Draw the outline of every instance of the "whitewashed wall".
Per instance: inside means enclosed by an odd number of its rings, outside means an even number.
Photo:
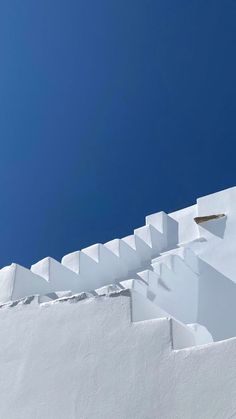
[[[0,417],[10,419],[106,419],[110,418],[121,419],[220,419],[233,417],[236,410],[236,339],[180,350],[173,350],[171,319],[164,318],[135,322],[131,322],[131,295],[121,293],[114,296],[93,298],[77,301],[73,298],[63,302],[44,304],[39,305],[35,298],[30,304],[22,303],[10,308],[0,308],[0,366],[1,370],[0,389]]]
[[[105,244],[96,244],[65,256],[60,263],[49,257],[32,265],[30,270],[15,264],[0,270],[0,364],[1,371],[0,386],[0,419],[26,419],[34,417],[41,419],[111,419],[236,419],[236,239],[236,187],[198,199],[196,205],[170,214],[160,212],[146,217],[146,225],[134,230],[134,234],[121,239],[115,239]],[[223,217],[196,225],[194,217],[223,214]]]

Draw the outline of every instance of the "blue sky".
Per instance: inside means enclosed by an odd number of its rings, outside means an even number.
[[[1,239],[0,266],[13,262],[27,266],[48,255],[59,259],[65,254],[97,242],[103,242],[132,233],[132,229],[143,224],[145,215],[160,210],[171,211],[192,204],[198,197],[236,184],[236,54],[236,1],[200,0],[141,0],[103,0],[99,1],[81,0],[1,0],[0,7],[0,144]]]

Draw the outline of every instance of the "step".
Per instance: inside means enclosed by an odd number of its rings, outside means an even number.
[[[194,253],[192,249],[185,245],[186,246],[181,246],[171,250],[164,252],[161,253],[161,255],[153,259],[152,260],[152,264],[156,264],[160,262],[164,262],[166,264],[171,268],[173,257],[177,256],[181,258],[184,262],[187,267],[191,269],[194,273],[199,274],[200,270],[199,265],[200,265],[198,256]]]
[[[109,248],[102,244],[96,244],[81,250],[84,253],[96,262],[99,267],[99,271],[101,271],[101,280],[103,277],[105,281],[109,280],[109,283],[123,278],[128,275],[128,270],[119,257],[115,254]]]
[[[50,288],[48,282],[44,279],[18,264],[13,263],[9,266],[4,267],[0,271],[0,303],[17,300],[23,298],[27,296],[38,295],[42,295],[46,294],[50,292]]]
[[[80,292],[84,291],[85,278],[83,278],[64,266],[56,260],[50,257],[46,257],[31,266],[31,271],[36,274],[44,278],[49,284],[51,292],[65,291]]]
[[[130,235],[120,239],[123,241],[129,246],[137,253],[137,257],[138,257],[141,263],[141,265],[145,265],[151,262],[152,257],[151,254],[152,254],[150,246],[143,240],[138,236],[140,235]]]
[[[150,254],[151,258],[152,258],[160,254],[164,247],[163,236],[163,234],[159,232],[156,228],[151,225],[148,225],[144,226],[134,230],[134,235],[137,236],[141,239],[149,246],[150,250]]]
[[[142,271],[137,273],[137,274],[148,286],[148,291],[153,292],[151,293],[156,294],[158,291],[160,276],[155,272],[151,270],[146,270]]]
[[[174,317],[185,323],[195,323],[197,320],[198,307],[199,277],[190,270],[180,270],[175,272],[163,263],[158,265],[158,273],[160,276],[159,285],[160,285],[154,301],[157,305],[161,307]],[[153,266],[155,273],[155,263]]]
[[[106,247],[117,256],[128,271],[128,272],[132,272],[138,270],[141,266],[141,261],[139,256],[137,252],[129,245],[123,240],[119,239],[115,239],[108,242],[103,245]]]
[[[176,246],[178,242],[178,222],[172,218],[167,214],[165,212],[161,211],[162,212],[155,213],[147,216],[145,220],[146,220],[146,225],[151,225],[157,229],[162,235],[163,249],[167,249],[169,248],[176,247]]]
[[[86,279],[85,290],[92,290],[117,281],[127,276],[128,272],[127,268],[124,266],[116,255],[103,245],[97,244],[87,248],[65,255],[62,259],[62,264],[81,276]]]

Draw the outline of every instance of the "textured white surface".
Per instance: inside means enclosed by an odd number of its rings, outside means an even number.
[[[65,256],[60,263],[51,258],[46,258],[31,266],[31,271],[16,264],[0,269],[0,303],[7,303],[0,306],[0,360],[1,372],[0,389],[1,393],[0,418],[15,419],[32,418],[127,419],[209,419],[213,418],[226,419],[236,417],[236,273],[236,188],[232,188],[198,199],[195,205],[170,214],[160,212],[146,217],[146,225],[135,229],[134,234],[122,239],[115,239],[105,244],[96,244]],[[216,215],[224,213],[224,217],[197,224],[193,219],[198,216]]]
[[[1,394],[0,417],[10,419],[30,419],[34,418],[65,419],[101,419],[110,418],[131,419],[155,418],[172,419],[176,418],[187,419],[230,418],[236,410],[235,384],[236,356],[236,340],[232,339],[224,342],[174,351],[173,344],[178,326],[173,325],[169,318],[161,318],[138,322],[131,322],[131,296],[120,293],[115,296],[91,298],[79,301],[72,298],[39,305],[36,300],[10,308],[5,307],[1,308],[0,348],[1,370],[0,390]]]

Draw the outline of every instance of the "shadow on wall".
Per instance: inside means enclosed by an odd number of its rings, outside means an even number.
[[[164,250],[166,251],[176,248],[179,241],[179,230],[178,232],[179,227],[178,222],[170,217],[167,217],[166,220],[166,225],[167,243],[167,248]]]
[[[198,315],[198,322],[206,327],[213,337],[214,341],[217,341],[236,336],[236,284],[216,270],[210,265],[200,259],[199,260],[201,274],[199,278],[199,292]]]
[[[201,228],[206,230],[212,234],[217,236],[223,239],[224,237],[225,230],[226,226],[226,222],[227,218],[226,216],[221,217],[223,218],[219,218],[215,220],[206,221],[198,225],[201,227]]]

